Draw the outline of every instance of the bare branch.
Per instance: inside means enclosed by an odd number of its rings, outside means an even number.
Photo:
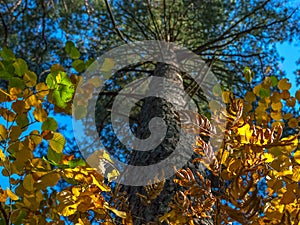
[[[117,25],[113,14],[110,6],[108,2],[108,0],[105,0],[105,4],[107,9],[112,23],[115,30],[117,34],[121,39],[122,40],[126,43],[127,43],[127,42],[124,36],[120,30],[119,29]]]

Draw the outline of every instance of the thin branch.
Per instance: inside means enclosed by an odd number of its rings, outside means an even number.
[[[2,13],[0,13],[0,16],[1,20],[4,30],[4,39],[3,46],[6,46],[7,48],[8,33],[8,28],[4,20]]]
[[[5,224],[9,225],[9,220],[8,216],[5,211],[2,205],[2,203],[0,203],[0,210],[2,214],[5,221]]]
[[[119,29],[117,25],[113,14],[110,6],[108,2],[108,0],[105,0],[105,4],[107,9],[112,23],[115,31],[116,31],[117,35],[122,39],[120,40],[123,40],[126,44],[127,42],[124,36],[120,30]]]
[[[216,39],[206,43],[203,45],[198,47],[194,52],[197,53],[201,52],[207,49],[207,47],[222,40],[226,39],[226,35],[232,33],[232,31],[235,27],[246,19],[253,15],[257,13],[257,11],[263,8],[270,0],[267,0],[261,5],[252,10],[251,12],[245,15],[234,24],[225,31],[221,36]],[[233,34],[236,35],[238,34]]]
[[[147,6],[149,7],[147,7],[150,14],[151,19],[155,29],[157,36],[161,39],[159,40],[163,40],[163,38],[161,33],[162,33],[157,24],[155,20],[155,18],[152,12],[151,7],[151,6],[148,0],[147,1]]]

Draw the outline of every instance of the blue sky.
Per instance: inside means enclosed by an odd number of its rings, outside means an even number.
[[[282,68],[282,70],[286,72],[287,77],[292,84],[291,94],[294,95],[295,93],[299,88],[300,87],[296,87],[296,75],[293,73],[295,72],[297,68],[296,62],[299,58],[300,60],[300,46],[294,46],[296,45],[295,43],[291,43],[291,44],[286,42],[286,43],[276,45],[279,52],[279,54],[285,58],[284,62],[281,64]]]

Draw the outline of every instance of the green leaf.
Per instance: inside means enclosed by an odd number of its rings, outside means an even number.
[[[58,125],[55,119],[50,117],[49,116],[46,120],[46,121],[43,122],[42,127],[42,131],[46,130],[55,131],[57,130],[58,126]]]
[[[74,86],[72,85],[70,86],[65,86],[60,89],[60,93],[62,101],[66,102],[70,102],[72,99],[74,91]]]
[[[30,71],[29,71],[25,72],[25,73],[23,77],[23,79],[27,87],[32,87],[36,85],[37,77],[37,76],[34,72]]]
[[[270,77],[271,79],[272,85],[273,87],[277,85],[278,84],[278,80],[276,76],[272,76]]]
[[[52,73],[48,74],[48,75],[46,79],[46,83],[49,89],[55,89],[57,87],[57,83],[55,77],[57,76],[53,73]]]
[[[71,58],[74,59],[79,59],[80,57],[80,53],[77,48],[73,47],[75,48],[72,48],[70,55]]]
[[[80,53],[76,47],[75,46],[73,42],[69,41],[66,44],[65,49],[66,53],[73,59],[78,59],[80,57]]]
[[[67,54],[70,54],[73,47],[75,47],[74,43],[71,41],[67,41],[65,46],[65,50]]]
[[[244,70],[244,76],[246,80],[246,81],[251,82],[254,76],[254,74],[249,67],[245,67]]]
[[[58,153],[62,153],[62,152],[64,148],[64,144],[65,146],[66,141],[63,135],[57,132],[54,132],[53,136],[51,140],[49,140],[49,144],[52,149]]]
[[[83,60],[76,60],[72,63],[72,67],[78,72],[82,72],[85,68],[85,62],[84,64]]]
[[[61,160],[63,156],[63,153],[59,153],[55,151],[50,147],[49,146],[47,156],[48,160],[46,161],[48,161],[53,165],[57,166],[58,164]]]
[[[29,191],[31,192],[34,191],[34,182],[32,174],[27,174],[24,179],[23,184],[24,188]]]
[[[26,62],[23,59],[19,58],[13,63],[13,65],[15,69],[15,73],[19,76],[21,77],[24,73],[28,71],[28,67]]]
[[[65,108],[67,106],[66,102],[63,101],[60,94],[61,94],[58,90],[54,90],[56,91],[53,91],[52,96],[52,98],[54,102],[57,106],[61,108]]]
[[[75,89],[73,84],[68,76],[65,72],[58,72],[56,73],[51,73],[47,76],[46,83],[49,89],[54,89],[51,96],[50,96],[53,101],[57,106],[61,108],[65,108],[67,105],[66,103],[72,100]]]
[[[219,86],[218,84],[214,86],[213,89],[213,94],[216,96],[221,96],[222,94],[222,90],[220,86],[220,84]]]
[[[68,161],[68,164],[70,168],[74,168],[80,166],[86,166],[86,165],[85,161],[81,158],[79,159],[77,159]]]
[[[263,88],[262,87],[259,91],[259,96],[262,98],[269,97],[270,95],[270,90]]]
[[[27,125],[29,124],[29,120],[27,116],[27,113],[21,113],[23,114],[18,114],[16,120],[17,125],[22,128],[24,127],[24,129],[27,129]]]
[[[25,85],[25,81],[24,83],[23,79],[16,77],[13,77],[9,78],[9,86],[10,88],[15,87],[20,89],[24,89]]]
[[[64,85],[67,86],[73,86],[73,84],[70,79],[68,75],[64,72],[59,72],[56,76],[56,80],[58,84]]]
[[[46,189],[47,187],[54,186],[57,184],[60,179],[60,175],[56,172],[51,172],[47,174],[46,174],[40,178],[38,183],[36,184],[36,188],[40,190]]]
[[[3,59],[8,61],[9,60],[14,60],[15,58],[15,56],[13,52],[11,52],[13,51],[5,47],[4,46],[0,53],[0,55]]]
[[[3,79],[7,80],[12,77],[13,77],[13,75],[7,71],[1,71],[0,76],[1,79]]]

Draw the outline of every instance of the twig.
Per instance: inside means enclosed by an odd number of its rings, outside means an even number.
[[[126,43],[127,43],[127,42],[124,36],[120,30],[119,29],[117,25],[113,14],[110,6],[108,2],[108,0],[105,0],[105,4],[107,9],[112,23],[115,30],[117,34],[121,39],[122,40]]]

